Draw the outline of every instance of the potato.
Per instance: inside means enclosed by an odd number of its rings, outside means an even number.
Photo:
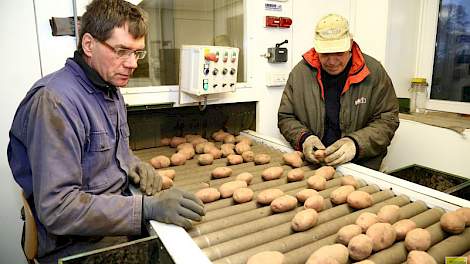
[[[314,157],[321,163],[323,163],[326,156],[325,151],[326,150],[316,150],[314,153]]]
[[[372,239],[373,243],[373,251],[378,251],[389,247],[394,243],[396,238],[396,234],[395,231],[390,223],[375,223],[367,229],[366,234],[368,236]]]
[[[177,151],[178,151],[184,148],[189,148],[193,149],[193,145],[190,143],[185,142],[185,143],[180,144],[176,146]]]
[[[216,148],[214,149],[219,149],[213,144],[215,143],[209,142],[208,142],[204,144],[203,147],[203,153],[209,153],[212,149]]]
[[[460,208],[455,211],[460,214],[463,218],[465,220],[466,226],[470,226],[470,208],[469,208],[463,207],[465,208]]]
[[[298,168],[302,166],[303,162],[301,158],[294,152],[290,152],[292,153],[287,153],[283,154],[283,160],[286,165],[290,165],[291,167]]]
[[[251,189],[247,188],[239,188],[234,191],[233,196],[234,201],[235,201],[238,203],[244,203],[252,200],[254,195],[254,193]]]
[[[347,200],[348,195],[354,191],[355,190],[353,186],[349,185],[345,185],[338,188],[331,192],[330,197],[331,202],[332,202],[335,204],[342,204],[346,202]]]
[[[217,131],[212,134],[212,138],[216,141],[223,141],[224,138],[228,135],[230,135],[221,129]]]
[[[293,209],[297,206],[297,200],[294,196],[288,195],[284,195],[275,199],[271,202],[271,209],[272,211],[277,213],[289,211]]]
[[[212,176],[212,177],[216,179],[229,177],[232,173],[232,169],[227,167],[218,167],[214,169],[211,174]]]
[[[257,196],[257,202],[261,204],[269,204],[275,199],[284,195],[284,193],[282,190],[278,189],[268,189],[261,191]]]
[[[198,156],[198,164],[202,166],[209,165],[213,163],[214,159],[214,157],[210,154],[202,154]]]
[[[214,147],[208,150],[207,154],[211,154],[214,158],[214,159],[218,159],[222,157],[222,152],[218,148]]]
[[[283,176],[284,169],[281,167],[277,166],[275,167],[271,167],[264,170],[263,171],[261,174],[262,178],[267,181],[281,178],[282,174]]]
[[[300,181],[304,179],[304,170],[300,168],[296,168],[289,171],[287,175],[287,179],[289,182]]]
[[[164,170],[158,170],[157,173],[158,174],[161,176],[164,176],[169,178],[173,180],[174,179],[176,174],[175,170],[171,169],[168,169]]]
[[[299,151],[293,151],[302,159],[304,159],[304,155],[303,152]]]
[[[174,148],[183,143],[187,143],[186,142],[185,138],[179,137],[173,137],[170,142],[170,146]]]
[[[228,143],[235,143],[235,137],[233,135],[229,134],[227,135],[223,138],[223,142],[227,144]]]
[[[310,197],[316,195],[318,195],[318,192],[316,190],[310,189],[304,189],[298,192],[297,191],[296,197],[298,200],[298,201],[303,203],[304,202]]]
[[[325,189],[326,187],[326,180],[324,177],[316,175],[312,175],[314,176],[309,177],[307,181],[307,186],[318,191],[321,191]]]
[[[356,188],[360,187],[359,186],[359,184],[353,176],[349,175],[341,177],[341,185],[351,185],[355,187]]]
[[[392,224],[399,220],[400,216],[400,207],[396,205],[386,205],[382,207],[377,214],[379,223],[380,222],[386,223],[390,223]]]
[[[191,148],[184,148],[178,151],[178,153],[180,153],[184,155],[185,155],[186,159],[188,160],[193,158],[195,154],[194,148],[193,150],[192,146]]]
[[[317,256],[316,258],[312,259],[309,258],[306,263],[307,264],[339,264],[339,263],[335,258],[327,256]]]
[[[235,145],[235,150],[237,154],[241,154],[246,151],[250,151],[251,149],[250,145],[247,144],[243,142],[239,143]]]
[[[376,264],[376,263],[370,260],[364,260],[362,261],[356,262],[353,264]]]
[[[162,180],[162,190],[168,189],[169,188],[173,186],[173,180],[168,177],[164,176],[161,176]]]
[[[437,264],[436,260],[430,255],[426,252],[422,251],[417,251],[415,250],[408,253],[406,264]]]
[[[270,162],[271,158],[269,155],[265,154],[258,154],[254,156],[254,163],[257,165],[261,165],[266,164]]]
[[[376,223],[378,223],[378,218],[376,214],[368,212],[364,212],[356,219],[355,224],[359,225],[362,229],[362,232],[366,232],[370,226],[371,226]]]
[[[230,165],[235,165],[243,163],[243,159],[241,155],[232,154],[232,155],[227,156],[227,164]]]
[[[242,142],[247,144],[251,146],[253,144],[252,140],[248,137],[241,135],[235,137],[235,142],[238,143],[242,143]]]
[[[192,140],[202,138],[202,136],[197,134],[188,134],[184,136],[184,137],[186,141],[187,142],[191,142]]]
[[[291,222],[291,226],[294,231],[298,231],[298,232],[307,230],[309,229],[315,225],[318,219],[318,213],[313,209],[306,209],[297,213],[294,217]]]
[[[392,227],[395,229],[397,236],[396,240],[403,240],[408,232],[416,228],[416,223],[413,221],[409,219],[402,219],[393,224]]]
[[[169,146],[171,141],[171,139],[169,138],[162,138],[160,141],[160,145],[163,146]]]
[[[233,181],[227,182],[223,184],[219,187],[219,189],[222,198],[227,198],[232,196],[235,190],[239,189],[240,188],[246,188],[247,186],[246,182],[244,181],[238,181],[237,180]]]
[[[195,149],[198,144],[208,142],[207,139],[205,139],[201,137],[197,138],[195,138],[189,141],[193,146]]]
[[[253,175],[251,173],[247,172],[242,172],[244,173],[241,173],[236,176],[236,180],[242,180],[246,182],[248,186],[250,184],[253,178]]]
[[[322,177],[328,180],[332,179],[334,177],[335,171],[334,167],[330,166],[322,166],[315,171],[314,175],[317,175]]]
[[[182,153],[174,153],[170,158],[171,164],[174,166],[184,165],[187,159],[186,160],[186,155]]]
[[[222,144],[221,147],[222,156],[225,157],[229,156],[230,155],[235,154],[235,150],[234,152],[235,145],[233,144]]]
[[[254,255],[249,258],[246,264],[268,264],[266,263],[273,264],[286,264],[284,255],[280,252],[276,251],[264,251],[258,253]]]
[[[253,162],[254,160],[254,152],[252,151],[246,151],[241,154],[244,161],[245,162]]]
[[[324,199],[321,195],[317,194],[310,197],[304,202],[304,208],[310,209],[314,209],[318,212],[322,211],[324,208]]]
[[[334,262],[318,262],[321,260],[325,258],[332,258],[339,264],[346,264],[348,261],[349,253],[347,247],[341,244],[332,244],[334,245],[329,245],[323,246],[315,251],[314,253],[310,255],[309,259],[307,260],[306,264],[315,263],[336,263]]]
[[[440,221],[441,228],[445,231],[452,234],[458,234],[462,233],[465,229],[465,220],[463,216],[459,213],[455,211],[451,212],[448,212],[441,216]]]
[[[405,239],[405,246],[409,252],[410,251],[415,250],[426,251],[428,250],[431,244],[431,235],[428,230],[420,228],[415,228],[407,233]]]
[[[171,163],[170,159],[167,157],[162,155],[158,155],[158,156],[151,158],[149,162],[153,167],[157,169],[169,167]]]
[[[355,224],[352,224],[344,226],[338,230],[337,235],[336,242],[340,243],[346,246],[348,245],[350,240],[354,237],[360,234],[362,234],[362,228],[359,226]]]
[[[371,206],[373,202],[372,200],[372,196],[368,193],[363,191],[353,191],[348,195],[347,200],[348,205],[353,208],[358,209],[363,209]]]
[[[201,142],[203,143],[198,143],[195,147],[195,152],[198,154],[205,153],[204,151],[206,146],[208,145],[214,147],[216,146],[211,142]]]
[[[362,260],[370,256],[372,252],[373,247],[373,243],[372,239],[368,236],[363,234],[360,234],[350,239],[349,244],[348,243],[349,256],[351,259],[358,260]]]
[[[221,194],[220,193],[216,188],[205,188],[200,190],[195,193],[196,197],[200,199],[203,203],[209,203],[219,199]]]

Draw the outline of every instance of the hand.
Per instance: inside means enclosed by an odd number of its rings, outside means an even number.
[[[319,149],[324,151],[325,147],[317,136],[313,135],[312,135],[308,137],[307,137],[302,146],[303,148],[303,152],[305,156],[305,159],[310,162],[316,164],[320,163],[320,161],[315,157],[314,152]]]
[[[160,191],[162,187],[162,179],[160,175],[156,173],[153,167],[149,163],[143,162],[139,162],[132,167],[129,172],[129,176],[135,184],[140,184],[140,190],[145,194],[149,195],[153,195]]]
[[[172,188],[164,191],[158,196],[144,196],[143,201],[143,215],[145,220],[155,220],[161,222],[173,224],[189,229],[192,225],[190,220],[200,221],[204,213],[203,203],[194,195],[192,193],[186,192],[176,188]]]
[[[338,140],[330,146],[325,150],[325,164],[332,166],[343,164],[350,161],[355,157],[356,151],[356,147],[354,141],[350,138],[345,137]]]

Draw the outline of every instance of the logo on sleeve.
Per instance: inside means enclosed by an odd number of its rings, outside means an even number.
[[[364,97],[363,97],[356,99],[354,102],[354,103],[356,106],[360,104],[365,104],[367,103],[367,99]]]

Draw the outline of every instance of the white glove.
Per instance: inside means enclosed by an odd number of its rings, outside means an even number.
[[[316,164],[320,163],[320,161],[315,157],[314,152],[319,149],[324,151],[325,147],[317,136],[313,135],[307,137],[302,146],[303,148],[303,152],[305,156],[305,159],[310,162]]]
[[[325,158],[325,163],[328,165],[333,166],[342,164],[346,163],[350,161],[355,157],[356,151],[356,147],[354,141],[350,138],[345,137],[338,140],[327,148],[326,147],[325,153],[326,157]]]

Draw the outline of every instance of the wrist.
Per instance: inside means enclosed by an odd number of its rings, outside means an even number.
[[[358,143],[353,137],[349,136],[345,136],[346,138],[351,139],[355,146],[356,152],[355,150],[355,155],[351,161],[352,161],[352,162],[357,160],[359,157],[359,147]]]
[[[302,134],[299,139],[299,149],[297,150],[301,150],[303,147],[303,145],[307,138],[313,135],[313,133],[311,132],[306,132]]]

